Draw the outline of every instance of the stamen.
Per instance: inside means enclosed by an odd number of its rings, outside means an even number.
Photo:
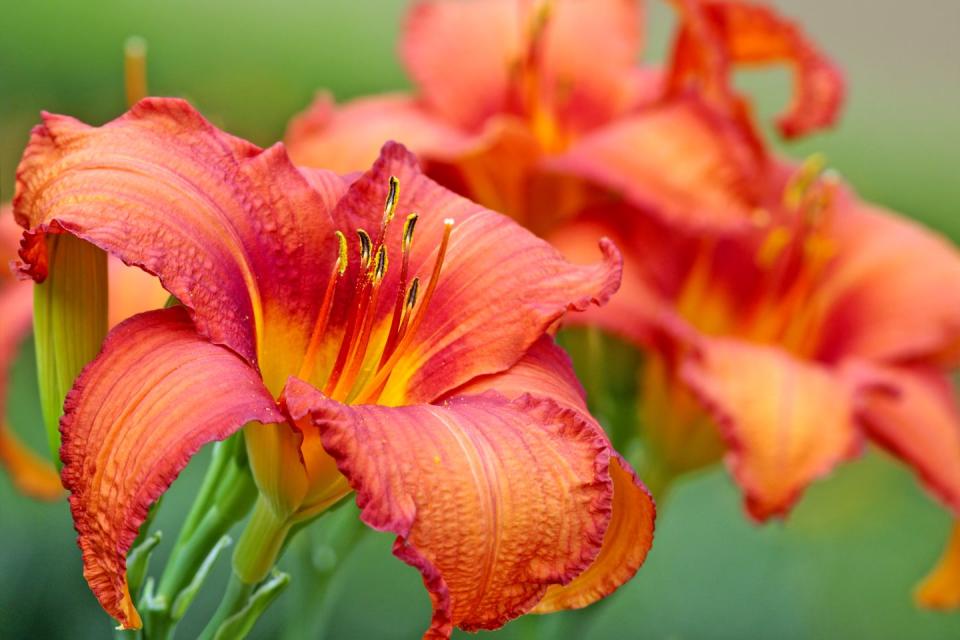
[[[795,209],[799,207],[808,192],[823,172],[826,166],[826,158],[823,154],[815,153],[806,158],[800,168],[790,179],[784,191],[782,203],[790,209]]]
[[[405,255],[408,252],[412,243],[414,230],[419,217],[417,213],[412,213],[407,216],[404,224],[402,238],[402,250]]]
[[[314,369],[321,339],[328,323],[337,282],[341,276],[345,273],[347,265],[347,241],[343,233],[338,230],[334,232],[338,242],[338,256],[333,268],[306,352],[298,377],[302,379],[308,379]]]
[[[412,309],[416,302],[419,285],[419,277],[415,277],[408,292],[405,305],[405,313]]]
[[[355,382],[365,358],[371,336],[374,317],[377,310],[381,290],[380,286],[385,275],[388,263],[386,248],[381,245],[377,253],[376,266],[372,276],[370,290],[362,316],[359,333],[356,339],[351,341],[353,345],[345,375],[340,379],[334,389],[332,397],[339,398],[347,397]]]
[[[379,366],[376,373],[373,377],[356,396],[360,403],[368,402],[376,398],[386,386],[394,367],[402,354],[411,342],[424,318],[433,294],[436,289],[454,223],[454,219],[448,218],[444,220],[444,232],[429,283],[423,299],[411,321],[408,329],[404,333],[395,349],[386,362]]]
[[[390,176],[389,181],[389,189],[384,208],[383,223],[384,226],[388,225],[392,220],[394,216],[399,198],[399,180],[394,176]]]
[[[364,229],[358,229],[357,232],[361,245],[361,271],[366,271],[369,267],[371,261],[372,249],[372,243],[369,235]]]
[[[377,252],[376,265],[373,276],[373,283],[375,286],[380,284],[384,277],[387,267],[387,255],[385,247],[381,245]]]
[[[408,275],[409,255],[412,244],[414,228],[418,219],[418,214],[410,213],[405,221],[402,236],[402,258],[401,271],[397,291],[397,295],[390,327],[381,360],[378,366],[383,364],[390,355],[399,338],[398,331],[400,326],[401,314],[403,313],[404,297],[406,290],[406,280]]]

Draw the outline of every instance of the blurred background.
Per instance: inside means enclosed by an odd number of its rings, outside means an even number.
[[[814,487],[787,522],[757,528],[743,518],[738,495],[722,469],[682,483],[658,519],[656,544],[642,572],[592,616],[588,638],[960,638],[960,616],[917,611],[910,590],[936,560],[949,529],[949,518],[916,484],[912,476],[881,453],[872,452]],[[264,145],[281,138],[288,118],[307,106],[317,88],[329,88],[339,99],[410,86],[394,54],[405,3],[399,0],[328,0],[321,2],[222,0],[162,2],[46,0],[3,4],[4,36],[0,40],[0,200],[10,200],[17,161],[41,109],[68,114],[97,125],[124,111],[122,47],[132,33],[147,39],[150,93],[186,97],[221,128]],[[838,129],[782,148],[798,158],[818,149],[865,197],[910,215],[960,241],[960,1],[944,0],[905,3],[894,0],[784,0],[774,3],[797,20],[846,71],[850,95]],[[103,638],[113,627],[85,585],[66,504],[40,505],[20,497],[0,473],[0,638]],[[369,533],[338,575],[328,638],[417,638],[429,620],[429,603],[416,572],[390,556],[391,536]],[[32,345],[25,343],[10,392],[9,417],[14,427],[40,450],[43,445],[36,395]],[[169,546],[203,472],[207,451],[191,464],[174,486],[157,520]],[[756,96],[762,115],[774,114],[788,97],[789,76],[783,71],[744,73],[738,80]],[[651,8],[646,60],[663,60],[671,26],[669,10],[658,4]],[[285,616],[309,604],[287,593],[261,621],[251,638],[275,638]],[[178,637],[192,638],[217,599],[214,594],[191,609]],[[530,638],[534,628],[522,619],[487,637]],[[285,563],[293,570],[308,557],[290,554]],[[210,579],[225,581],[227,560]]]

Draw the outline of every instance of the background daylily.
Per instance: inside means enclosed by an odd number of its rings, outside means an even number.
[[[427,172],[480,202],[494,202],[572,256],[595,256],[590,239],[609,234],[626,248],[623,289],[610,306],[580,318],[626,338],[650,354],[641,377],[645,457],[654,485],[720,459],[724,452],[754,518],[785,514],[809,482],[858,452],[864,434],[905,460],[951,511],[960,515],[960,426],[946,373],[954,366],[960,306],[937,291],[960,276],[956,251],[935,235],[861,201],[833,177],[821,180],[817,159],[799,168],[771,154],[754,121],[751,105],[732,85],[733,66],[784,62],[793,69],[793,101],[776,125],[790,139],[833,123],[844,97],[841,73],[795,26],[764,7],[742,2],[675,1],[680,21],[666,70],[637,69],[636,2],[475,3],[423,2],[409,14],[401,54],[420,95],[365,98],[335,108],[324,95],[289,127],[288,142],[298,160],[349,168],[374,151],[348,142],[389,131],[425,154]],[[943,606],[948,583],[956,594],[960,571],[941,569],[918,594],[921,602]],[[945,555],[943,567],[956,567],[954,551]]]
[[[419,91],[413,96],[398,94],[361,98],[336,107],[325,93],[289,126],[287,144],[296,163],[356,171],[376,156],[380,138],[393,136],[411,147],[425,163],[427,173],[456,191],[508,214],[538,233],[548,232],[581,209],[587,196],[580,182],[600,182],[660,216],[687,225],[741,226],[755,207],[769,162],[744,102],[727,83],[733,66],[783,62],[794,67],[795,100],[778,124],[786,135],[797,136],[833,122],[843,93],[839,72],[805,38],[798,28],[766,8],[739,2],[678,2],[679,25],[672,61],[665,72],[654,66],[637,66],[643,3],[630,0],[526,2],[515,0],[456,2],[437,0],[416,3],[408,16],[401,44],[402,58]]]
[[[21,271],[41,281],[46,275],[44,235],[67,232],[155,275],[183,306],[139,314],[116,327],[68,396],[62,423],[64,471],[88,581],[104,608],[127,628],[141,624],[127,582],[125,557],[150,506],[202,444],[242,430],[260,497],[234,557],[234,572],[245,585],[263,580],[291,527],[321,512],[355,489],[362,519],[373,528],[398,534],[394,554],[421,571],[435,609],[428,637],[448,637],[452,628],[491,628],[532,609],[541,612],[584,606],[610,593],[635,573],[651,546],[653,501],[589,414],[567,359],[547,333],[567,311],[605,302],[620,282],[620,254],[604,241],[602,263],[578,267],[513,222],[439,187],[420,173],[415,159],[399,145],[387,145],[373,168],[351,182],[326,171],[297,170],[280,144],[265,150],[216,130],[182,100],[148,99],[104,127],[92,128],[68,117],[48,115],[35,130],[18,172],[15,214],[25,228]]]

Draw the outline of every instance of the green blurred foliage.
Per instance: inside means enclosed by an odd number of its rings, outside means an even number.
[[[913,608],[909,590],[937,558],[950,518],[921,490],[907,470],[874,452],[814,487],[787,523],[756,527],[744,517],[736,490],[721,469],[682,483],[661,510],[654,549],[639,576],[590,616],[583,638],[960,638],[960,616],[921,612]],[[151,93],[188,97],[218,125],[264,145],[279,139],[290,116],[307,105],[316,88],[327,87],[339,98],[408,86],[394,53],[403,1],[340,0],[311,3],[282,0],[266,3],[221,0],[156,2],[45,0],[3,4],[4,37],[0,39],[0,199],[10,199],[16,162],[40,109],[66,113],[96,124],[123,112],[122,44],[131,33],[146,37]],[[871,4],[870,16],[862,15],[862,3],[778,2],[803,18],[809,29],[845,66],[852,81],[849,105],[840,130],[783,148],[797,156],[821,149],[863,194],[960,238],[960,165],[960,47],[960,12],[953,0],[931,0],[922,12],[888,0]],[[16,494],[6,479],[0,477],[0,638],[103,638],[113,628],[84,584],[67,505],[36,504]],[[416,572],[390,556],[390,536],[368,533],[335,580],[329,638],[416,638],[429,619],[429,603]],[[15,372],[10,393],[9,420],[43,451],[32,348],[28,343]],[[186,469],[168,494],[155,526],[166,534],[152,565],[160,567],[209,458],[206,450]],[[744,73],[743,85],[759,94],[759,111],[766,118],[786,100],[789,83],[785,72]],[[283,618],[315,613],[286,593],[256,627],[253,638],[277,638]],[[574,623],[567,613],[540,624],[524,619],[508,625],[497,637],[532,638]],[[182,625],[180,638],[194,637],[216,604],[217,594],[203,592]],[[657,27],[648,45],[652,59],[662,58],[670,21],[665,8],[652,11]],[[296,581],[304,556],[292,552],[282,563]],[[217,565],[210,584],[223,585],[228,567]]]

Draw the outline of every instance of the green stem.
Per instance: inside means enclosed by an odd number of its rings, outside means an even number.
[[[170,637],[177,622],[171,609],[176,598],[191,582],[202,564],[223,536],[248,513],[257,494],[254,483],[245,465],[243,443],[239,436],[218,444],[199,493],[183,526],[159,581],[159,587],[149,603],[144,603],[149,640],[162,640]]]
[[[223,598],[218,608],[200,636],[198,640],[213,640],[222,623],[232,616],[240,612],[246,605],[255,585],[241,580],[235,573],[231,571],[231,576]]]
[[[228,472],[228,466],[237,454],[237,449],[243,446],[242,437],[234,436],[224,441],[215,443],[212,458],[198,494],[184,523],[177,540],[178,545],[186,541],[209,510],[220,487],[224,480],[224,474]]]
[[[242,534],[234,554],[233,561],[234,571],[242,582],[256,584],[263,580],[274,565],[292,525],[290,519],[277,517],[267,500],[260,496],[257,500],[252,514]]]

